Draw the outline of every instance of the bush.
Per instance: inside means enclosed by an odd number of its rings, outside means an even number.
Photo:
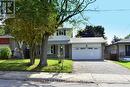
[[[5,59],[6,59],[10,58],[12,53],[11,54],[11,49],[8,47],[4,47],[6,48],[0,48],[0,58]]]

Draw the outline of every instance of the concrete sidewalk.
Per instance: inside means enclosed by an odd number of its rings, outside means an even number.
[[[78,73],[77,74],[75,73],[52,73],[36,72],[13,72],[15,71],[10,72],[6,72],[0,71],[0,79],[9,80],[21,80],[28,81],[26,80],[35,81],[52,81],[67,82],[72,82],[87,83],[110,83],[110,84],[114,83],[125,84],[129,84],[130,82],[130,75],[126,75],[114,74],[100,74],[84,73],[80,73],[82,74]]]

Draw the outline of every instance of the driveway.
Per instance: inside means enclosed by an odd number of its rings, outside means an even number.
[[[73,68],[74,66],[73,71],[73,73],[90,73],[95,74],[93,73],[98,74],[115,74],[126,75],[130,75],[130,70],[128,70],[128,69],[123,67],[119,65],[114,63],[115,62],[109,61],[74,61]]]

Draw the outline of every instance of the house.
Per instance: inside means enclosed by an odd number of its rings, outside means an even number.
[[[48,44],[49,42],[48,49],[48,57],[55,58],[53,57],[58,58],[58,57],[61,58],[69,58],[75,60],[103,60],[104,58],[104,49],[106,41],[101,37],[97,37],[85,38],[72,38],[73,32],[72,28],[59,28],[55,34],[49,38]]]
[[[107,51],[108,57],[106,58],[110,59],[117,60],[125,60],[130,61],[130,38],[128,39],[124,39],[119,41],[107,46],[106,49],[106,53]]]
[[[71,58],[71,44],[69,44],[70,38],[74,37],[73,36],[73,29],[71,28],[61,28],[63,27],[59,28],[58,29],[54,34],[54,35],[49,37],[48,44],[49,44],[48,47],[48,57],[55,58],[61,57],[66,58]]]
[[[0,48],[3,47],[10,47],[10,45],[12,41],[11,41],[13,37],[8,35],[3,35],[5,36],[0,36]]]

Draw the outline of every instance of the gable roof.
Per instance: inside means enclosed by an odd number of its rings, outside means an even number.
[[[104,38],[100,37],[88,37],[86,38],[71,38],[69,43],[106,43],[106,40]]]
[[[8,35],[3,35],[5,36],[0,36],[0,38],[14,38],[12,36]]]
[[[130,43],[130,39],[125,39],[121,40],[115,43]]]
[[[123,39],[117,42],[113,43],[109,45],[108,46],[108,47],[114,45],[121,44],[125,44],[129,43],[130,45],[130,38],[126,39]]]

